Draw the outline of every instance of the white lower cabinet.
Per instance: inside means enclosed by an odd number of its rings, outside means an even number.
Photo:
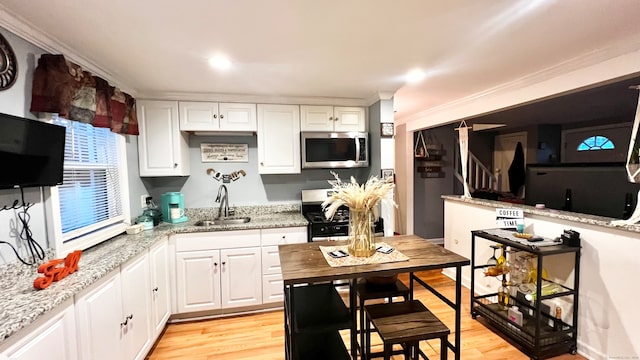
[[[178,313],[182,313],[207,310],[212,310],[221,308],[220,292],[220,257],[219,250],[204,250],[200,251],[176,252],[176,283],[177,309]]]
[[[181,234],[175,235],[176,263],[176,290],[177,312],[182,313],[255,305],[262,304],[260,230],[239,230],[216,232]]]
[[[262,300],[263,304],[278,302],[282,302],[284,298],[283,289],[283,284],[278,249],[278,245],[285,244],[303,243],[307,242],[307,231],[306,227],[293,227],[287,228],[261,229],[262,260]]]
[[[149,250],[151,289],[151,324],[152,340],[157,338],[161,334],[168,319],[171,314],[170,297],[170,279],[168,239],[166,238],[154,244]]]
[[[150,334],[150,288],[148,252],[121,267],[120,271],[115,271],[86,290],[76,296],[76,312],[80,359],[143,359],[152,344]]]
[[[39,360],[45,357],[50,360],[73,360],[78,359],[77,351],[76,332],[76,326],[73,302],[69,302],[66,306],[61,306],[61,310],[56,310],[54,314],[49,317],[31,331],[9,347],[0,354],[0,359],[5,360]]]

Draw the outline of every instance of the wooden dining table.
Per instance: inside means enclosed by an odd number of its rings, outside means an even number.
[[[456,360],[460,360],[460,351],[461,285],[461,268],[470,264],[470,260],[460,255],[415,235],[402,235],[399,236],[376,238],[376,242],[383,242],[393,247],[409,258],[407,261],[332,267],[328,263],[321,251],[319,246],[334,246],[347,245],[347,241],[322,241],[299,244],[279,245],[279,253],[285,297],[285,345],[286,359],[295,359],[294,350],[297,345],[291,324],[294,320],[296,302],[294,288],[302,285],[341,280],[349,280],[349,309],[351,318],[350,339],[351,358],[356,360],[358,355],[356,307],[356,286],[359,278],[378,276],[387,276],[409,272],[411,297],[413,297],[414,283],[424,287],[455,311],[455,327],[452,332],[453,344],[448,338],[446,346],[453,351]],[[456,290],[455,299],[449,299],[419,277],[415,272],[446,268],[455,268],[455,286]]]

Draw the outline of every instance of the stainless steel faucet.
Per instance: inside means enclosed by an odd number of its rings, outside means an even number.
[[[218,217],[228,217],[229,215],[228,192],[227,188],[223,183],[219,188],[217,196],[215,202],[219,202],[220,204]],[[224,193],[223,195],[223,191],[224,189]]]

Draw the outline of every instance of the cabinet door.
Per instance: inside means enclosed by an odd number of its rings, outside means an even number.
[[[219,250],[206,250],[202,251],[180,252],[176,253],[176,280],[177,290],[176,292],[178,313],[217,309],[221,308],[220,299],[220,255]]]
[[[151,285],[151,324],[152,342],[156,339],[162,331],[170,315],[170,295],[169,272],[168,241],[165,239],[155,244],[149,251],[150,259]]]
[[[178,103],[174,101],[147,101],[141,100],[136,103],[140,133],[138,137],[139,163],[140,176],[184,176],[189,175],[188,146],[188,134],[180,132],[178,120]]]
[[[143,359],[152,344],[150,337],[151,315],[151,291],[149,269],[149,261],[148,252],[121,268],[122,302],[123,315],[126,319],[126,324],[123,328],[125,333],[123,346],[124,350],[124,359]]]
[[[278,302],[282,302],[284,299],[283,282],[281,272],[276,274],[264,275],[262,284],[263,288],[263,304],[273,303]]]
[[[221,279],[222,293],[222,307],[226,308],[253,305],[258,305],[262,303],[262,285],[261,262],[261,251],[259,247],[250,248],[230,249],[220,250],[220,256],[222,263]]]
[[[366,127],[365,112],[364,108],[358,107],[334,107],[334,127],[335,131],[355,131],[362,132],[366,131]]]
[[[17,343],[13,345],[2,354],[0,354],[0,359],[19,360],[42,360],[45,353],[47,360],[74,360],[78,358],[77,354],[76,327],[73,302],[70,304],[32,331]]]
[[[221,103],[219,106],[220,130],[225,131],[250,131],[254,132],[257,131],[257,127],[256,104],[236,103]]]
[[[301,119],[301,131],[334,131],[334,115],[332,106],[316,106],[300,105]]]
[[[219,104],[215,102],[191,102],[181,101],[179,104],[179,115],[180,131],[208,131],[219,130],[220,126],[220,120],[218,115],[219,111]]]
[[[115,271],[104,280],[100,281],[76,297],[75,304],[79,347],[78,345],[80,359],[102,360],[123,359],[124,354],[121,348],[122,337],[125,335],[124,328],[121,324],[124,320],[122,313],[122,306],[120,272]]]
[[[299,106],[295,105],[282,105],[258,104],[258,130],[257,134],[258,146],[259,173],[264,174],[285,174],[289,173],[298,174],[301,172],[300,156],[300,129]]]

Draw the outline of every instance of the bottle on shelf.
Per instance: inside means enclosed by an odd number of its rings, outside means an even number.
[[[505,245],[501,244],[496,245],[499,246],[501,250],[500,249],[500,254],[496,261],[496,267],[501,270],[500,271],[503,275],[506,271],[505,272],[506,262],[506,258]]]
[[[555,316],[554,327],[554,331],[561,331],[562,329],[562,319],[561,321],[562,315],[562,310],[560,306],[557,306],[555,310]]]
[[[498,289],[498,303],[503,310],[507,310],[509,308],[510,300],[510,296],[507,282],[505,277],[504,276],[501,284]]]
[[[632,193],[626,193],[625,196],[625,203],[622,218],[624,220],[626,220],[630,218],[634,210],[632,206],[633,197]]]
[[[565,194],[564,206],[563,206],[562,210],[567,211],[573,211],[572,208],[572,193],[571,189],[566,189]]]

